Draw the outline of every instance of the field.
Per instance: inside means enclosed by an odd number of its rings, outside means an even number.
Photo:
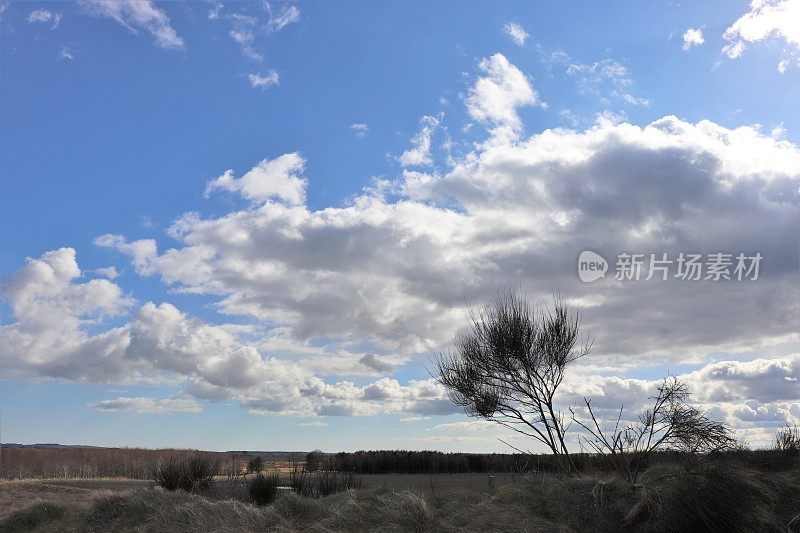
[[[0,482],[0,521],[34,503],[44,503],[55,504],[70,509],[84,509],[97,499],[106,496],[153,492],[156,484],[148,480],[116,479],[112,478],[102,479],[77,479],[5,480]],[[380,489],[446,495],[455,492],[464,492],[478,495],[490,491],[492,482],[497,488],[516,483],[523,483],[524,476],[512,474],[494,474],[490,477],[486,474],[442,474],[434,475],[412,474],[376,474],[362,476],[364,490]],[[216,477],[214,490],[207,497],[223,500],[230,498],[246,499],[242,483],[231,483],[226,477]]]
[[[361,488],[317,498],[299,496],[290,490],[280,490],[276,502],[259,508],[251,503],[246,489],[252,476],[215,476],[213,486],[202,494],[162,490],[151,480],[111,479],[17,479],[0,481],[0,531],[265,531],[369,531],[703,531],[800,531],[800,470],[796,456],[789,462],[774,454],[751,452],[723,457],[709,457],[689,468],[679,462],[663,462],[650,467],[638,485],[626,483],[611,473],[590,469],[574,477],[551,472],[438,474],[367,474],[359,476]],[[280,460],[274,466],[275,471],[285,467]],[[280,474],[282,482],[288,483],[288,474]]]

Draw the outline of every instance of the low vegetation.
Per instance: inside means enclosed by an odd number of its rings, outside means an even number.
[[[708,531],[800,531],[791,521],[800,513],[800,478],[796,471],[764,472],[747,466],[730,457],[706,457],[698,467],[689,470],[682,464],[665,464],[646,470],[636,486],[614,474],[596,473],[576,477],[553,473],[529,474],[495,491],[414,492],[381,488],[349,490],[326,497],[308,498],[291,491],[282,491],[271,504],[260,507],[239,499],[219,499],[205,494],[150,489],[99,497],[87,510],[75,510],[39,504],[6,518],[0,525],[0,531],[41,530],[162,531],[248,531],[271,530],[356,531],[376,530],[431,531]]]
[[[70,447],[26,447],[2,444],[2,462],[0,466],[0,477],[4,479],[59,478],[87,479],[106,478],[151,479],[154,470],[163,462],[170,459],[180,459],[197,456],[211,460],[222,461],[226,454],[193,450],[124,448]]]
[[[582,414],[571,408],[571,423],[565,423],[565,415],[554,399],[568,365],[589,352],[590,341],[579,342],[579,318],[557,300],[552,311],[530,305],[518,295],[509,292],[473,314],[471,328],[456,340],[454,351],[441,354],[437,361],[438,377],[456,404],[463,406],[468,414],[499,424],[546,446],[551,454],[536,456],[522,453],[506,455],[446,454],[435,452],[386,451],[328,454],[315,449],[282,474],[257,455],[185,453],[172,455],[134,454],[136,467],[128,470],[141,476],[142,458],[159,458],[151,473],[154,486],[121,494],[99,496],[88,509],[39,502],[0,521],[0,530],[227,531],[287,530],[342,531],[391,530],[414,531],[720,531],[800,531],[800,431],[795,424],[778,429],[772,450],[751,451],[736,442],[730,429],[693,405],[685,382],[667,377],[651,399],[650,407],[632,420],[622,406],[611,422],[600,420],[587,397]],[[363,488],[364,474],[391,472],[398,474],[424,473],[429,480],[429,489],[399,490],[390,486]],[[486,484],[470,492],[456,481],[451,491],[437,491],[434,478],[441,473],[486,472]],[[590,453],[576,453],[568,448],[566,433],[572,427]],[[492,472],[511,472],[511,484],[498,485]],[[19,472],[19,466],[9,465],[5,455],[3,467]]]
[[[321,471],[311,472],[295,471],[290,474],[289,479],[291,490],[301,496],[318,498],[354,489],[360,489],[362,485],[362,478],[351,472],[343,474],[332,471]]]
[[[258,506],[263,506],[274,502],[277,497],[281,484],[281,480],[279,474],[269,474],[265,475],[259,472],[250,482],[248,491],[251,501]]]
[[[206,492],[214,485],[214,477],[218,471],[218,464],[215,460],[199,455],[195,455],[182,459],[170,458],[162,462],[153,473],[153,479],[157,485],[166,490],[173,491],[178,489],[188,492]]]

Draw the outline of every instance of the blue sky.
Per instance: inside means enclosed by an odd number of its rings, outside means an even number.
[[[797,204],[800,130],[797,1],[752,5],[746,2],[506,3],[490,7],[479,2],[151,3],[3,3],[0,25],[0,275],[5,281],[0,346],[3,442],[48,442],[239,449],[301,449],[420,448],[502,450],[491,430],[457,413],[426,372],[425,363],[464,323],[464,301],[481,301],[507,285],[544,298],[555,286],[586,309],[587,324],[601,340],[590,360],[577,369],[573,397],[588,378],[610,402],[635,389],[642,397],[666,371],[684,373],[699,387],[720,392],[697,399],[756,443],[780,420],[800,416],[797,336],[796,264]],[[580,285],[574,259],[587,246],[607,251],[764,253],[764,272],[760,281],[746,284]],[[560,196],[568,185],[592,193],[581,203]]]

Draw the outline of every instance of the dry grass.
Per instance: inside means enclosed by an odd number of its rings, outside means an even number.
[[[453,491],[408,490],[400,488],[365,488],[320,498],[306,498],[283,490],[274,503],[260,508],[223,492],[224,483],[218,483],[213,494],[201,495],[178,491],[170,492],[151,487],[125,488],[113,493],[99,483],[88,488],[44,483],[4,483],[1,489],[5,499],[9,488],[30,498],[35,491],[40,501],[21,511],[19,506],[0,523],[0,531],[36,530],[41,531],[282,531],[674,531],[800,531],[800,527],[787,525],[800,511],[800,477],[797,471],[767,472],[750,469],[740,464],[711,461],[691,473],[677,465],[656,467],[645,473],[640,486],[603,474],[576,478],[534,473],[495,490]]]

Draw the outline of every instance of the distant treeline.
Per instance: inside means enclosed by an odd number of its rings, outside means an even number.
[[[496,454],[447,453],[432,451],[395,451],[360,451],[352,453],[341,452],[328,457],[326,467],[332,470],[365,474],[405,473],[410,474],[443,474],[504,472],[559,471],[559,466],[556,458],[551,455],[507,454]],[[603,469],[610,466],[607,457],[585,454],[576,458],[578,469],[592,468]]]
[[[227,454],[212,452],[203,452],[187,450],[163,449],[159,450],[132,448],[57,447],[33,447],[3,446],[0,452],[0,477],[7,479],[38,478],[115,478],[150,479],[159,462],[167,459],[198,455],[212,459],[222,465],[227,458]]]
[[[152,479],[154,471],[162,461],[198,456],[212,460],[216,466],[216,475],[241,474],[247,471],[248,460],[258,456],[263,459],[266,471],[275,471],[280,467],[309,472],[323,470],[361,474],[432,474],[558,472],[560,467],[553,455],[447,453],[432,451],[368,451],[332,453],[312,452],[307,454],[286,452],[209,452],[181,449],[103,448],[85,447],[27,447],[3,445],[0,451],[0,478],[11,479],[34,478],[113,478]],[[761,450],[736,450],[724,454],[752,468],[770,471],[778,471],[797,466],[800,461],[797,451]],[[611,471],[613,467],[610,455],[588,454],[575,454],[573,458],[579,471]],[[673,463],[692,459],[676,452],[661,452],[651,456],[644,468],[656,464]]]
[[[360,474],[445,474],[507,472],[559,472],[559,465],[556,457],[552,455],[447,453],[432,451],[395,451],[361,451],[349,453],[326,454],[324,468],[341,472],[354,472]],[[728,457],[754,468],[771,471],[784,470],[797,465],[796,453],[786,453],[775,450],[737,450],[724,453]],[[579,471],[613,471],[612,457],[608,455],[581,453],[572,456],[576,467]],[[670,451],[652,454],[646,464],[642,463],[643,470],[656,464],[671,464],[692,459],[688,455]]]

